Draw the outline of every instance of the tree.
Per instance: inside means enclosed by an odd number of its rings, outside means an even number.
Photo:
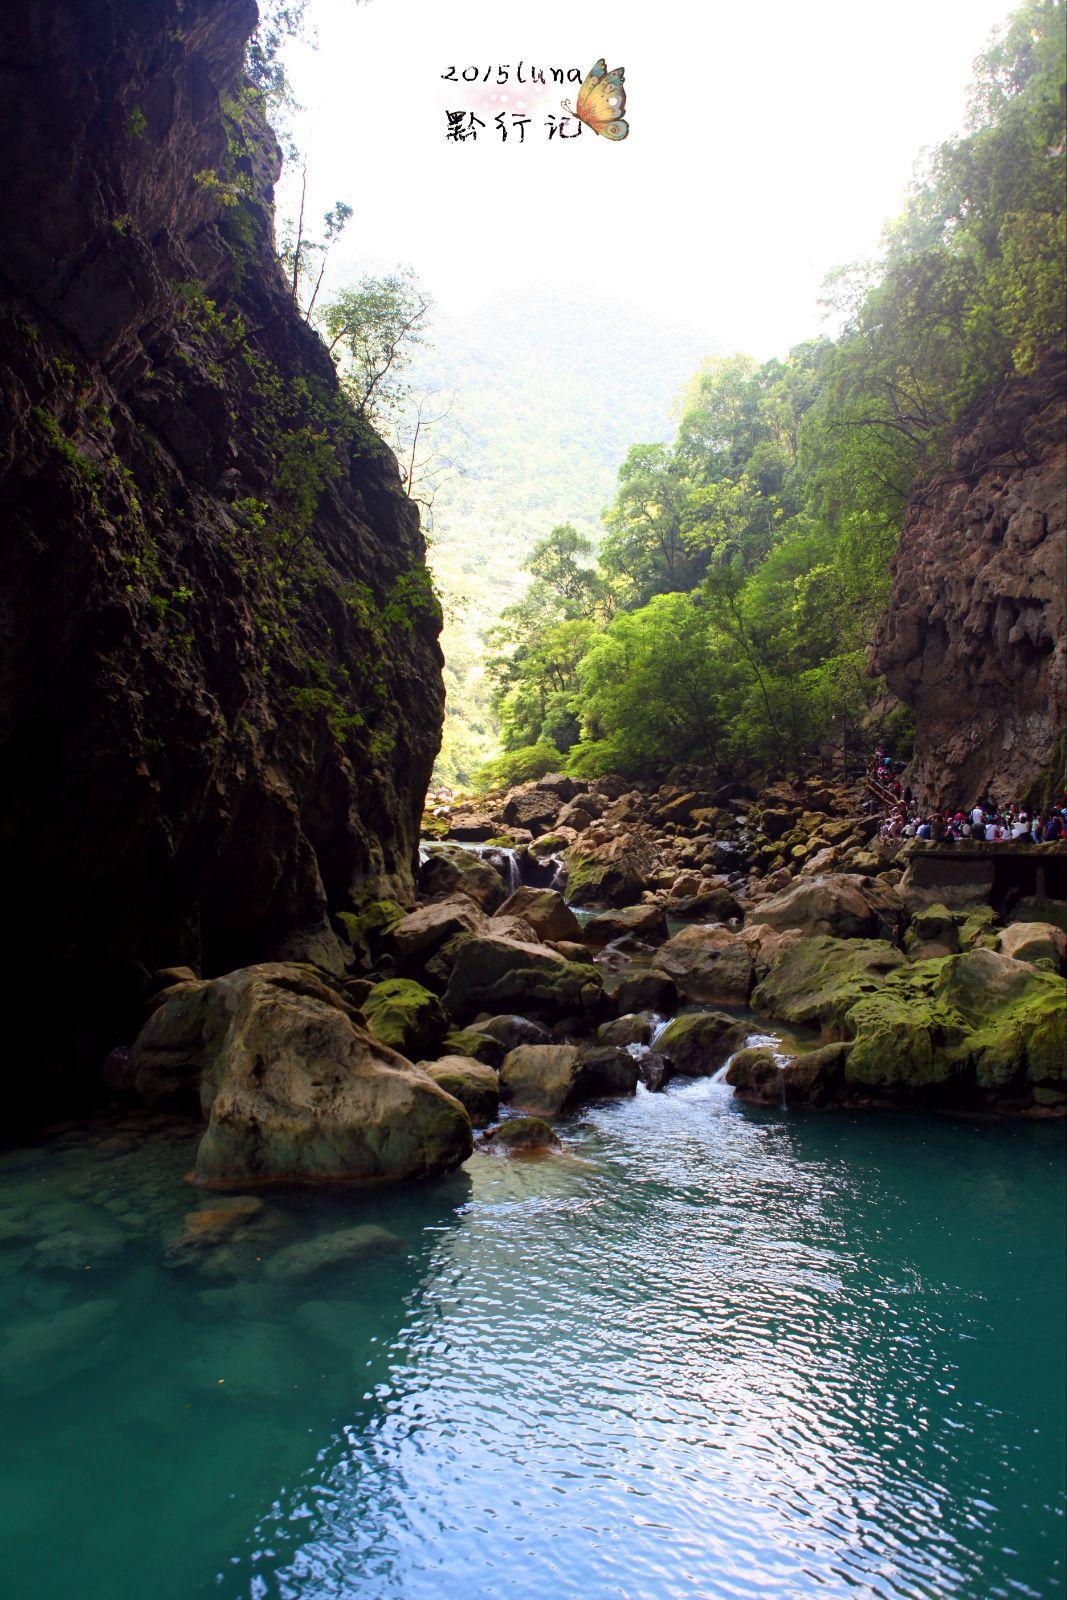
[[[365,276],[355,285],[342,290],[323,306],[319,320],[329,352],[339,364],[343,386],[358,414],[375,423],[387,423],[410,401],[410,390],[403,377],[415,348],[424,342],[433,300],[419,285],[411,268],[383,277]]]

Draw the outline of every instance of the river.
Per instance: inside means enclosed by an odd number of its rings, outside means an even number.
[[[163,1247],[197,1197],[185,1184],[196,1133],[157,1117],[67,1130],[0,1159],[0,1294],[5,1422],[0,1496],[7,1593],[21,1600],[222,1597],[646,1600],[823,1597],[1047,1597],[1064,1593],[1064,1147],[1062,1127],[891,1115],[794,1115],[739,1106],[723,1084],[701,1079],[585,1109],[562,1122],[564,1154],[530,1161],[478,1153],[459,1175],[431,1186],[366,1194],[270,1192],[267,1237],[211,1275],[166,1266]],[[322,1236],[367,1220],[396,1235],[391,1251],[287,1284],[267,1278],[271,1247]]]

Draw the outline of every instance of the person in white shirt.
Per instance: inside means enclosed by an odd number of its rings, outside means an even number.
[[[976,826],[980,825],[984,819],[984,813],[981,805],[975,805],[972,810],[971,817],[972,824]]]

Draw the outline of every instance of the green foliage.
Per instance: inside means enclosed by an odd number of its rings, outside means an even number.
[[[128,141],[133,142],[139,141],[146,135],[148,126],[147,119],[143,110],[140,106],[134,106],[128,114],[125,126],[125,135]]]
[[[416,347],[423,342],[432,302],[409,269],[379,278],[366,276],[355,285],[341,291],[324,305],[317,319],[330,352],[339,363],[342,383],[357,414],[384,424],[407,399],[409,391],[404,376]]]
[[[1026,0],[978,66],[968,132],[936,150],[874,265],[837,274],[830,291],[844,321],[838,340],[813,340],[762,366],[744,355],[708,360],[688,388],[674,441],[633,445],[623,464],[594,567],[592,543],[564,524],[525,563],[533,579],[524,600],[505,609],[489,667],[502,743],[517,755],[550,739],[573,772],[660,773],[679,761],[725,758],[735,763],[796,764],[827,741],[847,748],[859,740],[879,686],[866,677],[868,641],[886,598],[902,509],[914,482],[944,463],[952,437],[974,404],[1064,342],[1065,53],[1063,0]],[[901,749],[909,738],[907,713],[891,714],[880,733]]]
[[[551,772],[559,771],[563,765],[563,755],[557,747],[542,740],[536,744],[500,755],[492,762],[486,764],[473,775],[475,784],[482,789],[504,788],[542,777]]]

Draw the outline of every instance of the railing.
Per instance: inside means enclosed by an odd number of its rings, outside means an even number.
[[[865,776],[865,784],[868,791],[890,808],[900,803],[900,797],[896,795],[889,789],[868,773]]]

